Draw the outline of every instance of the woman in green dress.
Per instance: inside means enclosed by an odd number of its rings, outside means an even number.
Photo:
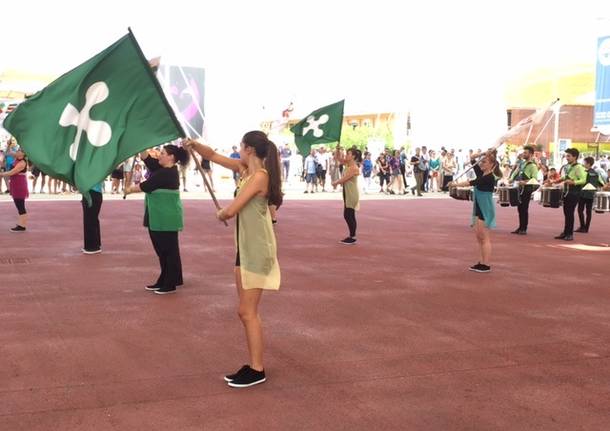
[[[359,165],[362,161],[362,155],[361,151],[355,148],[350,148],[346,153],[343,163],[346,167],[341,178],[332,183],[333,187],[339,185],[343,185],[344,212],[344,218],[348,226],[349,232],[349,236],[339,242],[343,244],[351,245],[356,243],[356,231],[357,225],[355,213],[359,208],[359,202],[358,177],[360,173]]]
[[[252,386],[266,381],[263,360],[263,341],[262,326],[258,308],[263,290],[278,290],[280,286],[280,270],[277,258],[276,241],[269,209],[269,205],[280,207],[283,197],[281,189],[281,171],[277,148],[268,138],[266,134],[260,131],[252,131],[245,134],[240,145],[240,159],[234,159],[217,154],[211,147],[189,140],[187,145],[206,159],[239,173],[240,178],[233,202],[225,208],[220,209],[217,214],[218,219],[223,221],[236,217],[235,241],[236,245],[235,279],[239,298],[239,316],[245,329],[250,360],[250,364],[244,366],[234,374],[224,376],[229,386],[239,388]]]

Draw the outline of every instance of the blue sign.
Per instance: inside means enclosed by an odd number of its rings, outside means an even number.
[[[605,36],[598,39],[598,43],[596,67],[596,89],[595,96],[594,119],[594,126],[610,126],[610,36]]]

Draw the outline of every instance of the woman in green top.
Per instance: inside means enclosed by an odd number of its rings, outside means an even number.
[[[149,156],[148,151],[139,154],[151,174],[147,180],[137,185],[133,185],[127,188],[126,194],[141,192],[146,192],[145,205],[144,226],[148,228],[152,243],[160,262],[161,272],[156,282],[152,285],[146,286],[146,290],[153,291],[157,294],[175,293],[177,286],[183,285],[181,260],[179,251],[178,232],[183,229],[183,209],[179,193],[180,182],[177,164],[187,164],[190,156],[185,149],[174,145],[166,145],[162,150],[158,159]]]
[[[258,307],[263,290],[278,290],[280,286],[280,270],[277,258],[277,251],[269,205],[279,208],[283,199],[281,188],[281,171],[277,148],[262,131],[252,131],[245,134],[240,145],[240,159],[233,159],[217,154],[212,148],[190,140],[187,145],[206,159],[239,173],[240,178],[233,202],[225,208],[220,209],[217,214],[218,219],[222,221],[236,217],[235,241],[237,248],[234,274],[239,298],[239,316],[245,329],[251,364],[245,365],[236,373],[224,376],[229,386],[239,388],[252,386],[266,381],[263,362],[263,340],[261,320],[258,311]]]
[[[347,150],[343,164],[346,165],[342,178],[331,183],[335,187],[340,184],[343,185],[344,211],[344,218],[348,226],[349,232],[349,236],[339,242],[343,244],[351,245],[356,243],[356,232],[357,224],[355,215],[355,211],[359,209],[359,194],[357,180],[360,172],[359,165],[362,161],[362,155],[361,151],[355,148]]]

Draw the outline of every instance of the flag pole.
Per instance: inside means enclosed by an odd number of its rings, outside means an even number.
[[[205,186],[208,190],[217,210],[220,210],[221,208],[217,199],[210,185],[207,180],[205,172],[202,167],[199,160],[194,153],[192,149],[189,148],[189,153],[191,157],[194,161],[197,169],[201,175],[203,179]],[[227,220],[223,220],[224,226],[228,226]]]
[[[532,124],[532,126],[535,121],[532,119],[540,112],[546,113],[561,99],[557,98],[548,105],[543,111],[538,111],[521,120],[518,124],[511,128],[508,132],[503,134],[497,141],[495,145],[488,150],[495,150],[507,140],[511,136],[516,134],[520,132],[522,128],[528,124]],[[480,163],[484,156],[484,154],[481,154],[476,162],[463,172],[459,176],[452,181],[456,181],[467,173]]]
[[[169,114],[178,129],[181,138],[185,138],[188,136],[185,131],[166,97],[164,92],[158,80],[150,67],[146,67],[152,82],[163,100]],[[202,176],[204,182],[208,188],[209,191],[217,210],[220,210],[220,206],[212,190],[209,186],[207,179],[201,166],[198,160],[190,149],[188,149],[190,156],[194,158],[197,167]],[[131,37],[138,53],[143,62],[148,65],[148,62],[145,57],[130,27],[128,27],[129,36]],[[224,225],[228,226],[228,222],[224,221]]]

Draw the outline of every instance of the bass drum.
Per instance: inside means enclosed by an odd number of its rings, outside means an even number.
[[[610,212],[610,192],[596,192],[594,199],[594,205],[593,207],[596,213],[603,213]]]
[[[518,206],[520,202],[519,195],[519,187],[515,186],[497,186],[498,201],[499,205],[503,207],[513,206]]]
[[[541,188],[541,195],[540,202],[543,207],[558,208],[562,205],[563,197],[563,191],[562,187],[546,186]]]

